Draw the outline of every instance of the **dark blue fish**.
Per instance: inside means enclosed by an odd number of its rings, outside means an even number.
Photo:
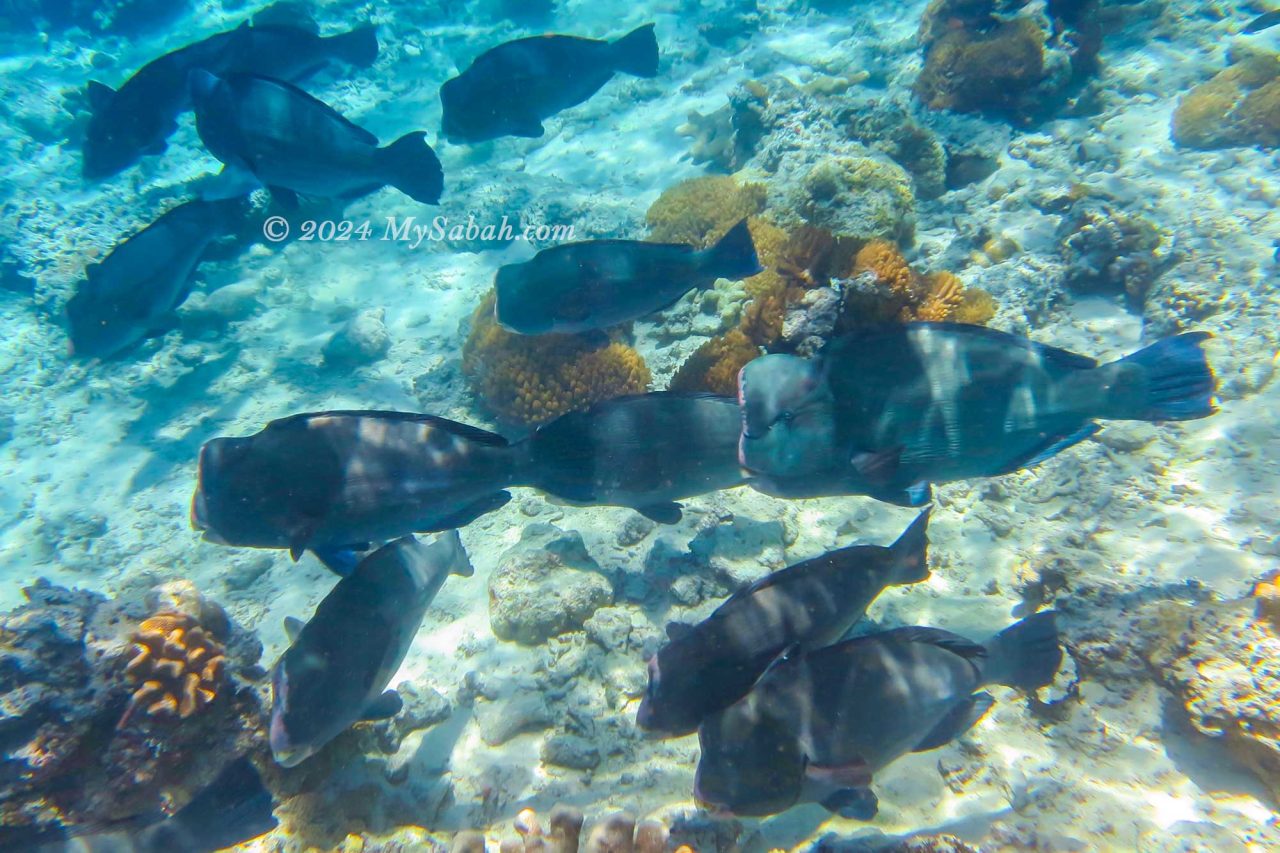
[[[178,116],[191,106],[187,79],[192,70],[203,69],[216,74],[254,73],[296,81],[310,75],[335,58],[361,68],[374,62],[379,51],[375,27],[367,26],[327,38],[320,37],[313,21],[306,19],[293,24],[271,23],[245,24],[235,30],[214,35],[151,61],[126,81],[117,91],[95,81],[89,84],[87,91],[92,112],[83,149],[83,171],[87,178],[104,178],[124,170],[145,154],[160,154],[177,125]]]
[[[501,325],[517,333],[531,335],[597,330],[640,318],[673,305],[691,289],[711,287],[718,278],[741,279],[757,274],[761,269],[747,224],[744,219],[712,247],[699,251],[688,245],[626,240],[597,240],[569,243],[542,250],[530,261],[501,267],[496,276],[496,318]]]
[[[168,331],[174,324],[174,312],[189,295],[192,275],[206,248],[214,240],[233,231],[244,220],[244,207],[240,199],[215,202],[194,200],[169,210],[149,226],[118,244],[101,262],[88,265],[85,277],[66,306],[71,355],[87,358],[111,358],[124,354],[147,337]]]
[[[1168,421],[1201,418],[1214,413],[1215,378],[1201,348],[1207,333],[1188,333],[1167,339],[1110,364],[982,327],[925,323],[884,327],[853,334],[832,342],[818,361],[776,354],[748,363],[739,374],[739,393],[744,419],[739,461],[753,473],[752,485],[785,498],[830,494],[861,494],[908,505],[927,501],[929,484],[1002,474],[1038,464],[1098,431],[1096,420]]]
[[[740,420],[736,399],[709,395],[660,392],[617,398],[599,403],[585,411],[568,413],[540,427],[525,444],[532,485],[564,501],[584,505],[614,505],[631,507],[659,523],[675,523],[682,517],[678,500],[741,485],[745,481],[736,457]]]
[[[283,80],[235,73],[222,78],[200,69],[190,73],[198,133],[210,153],[226,164],[226,171],[253,178],[286,204],[296,206],[298,195],[319,198],[357,198],[389,184],[419,202],[437,204],[444,186],[441,165],[421,132],[409,132],[386,147],[379,147],[377,137],[343,117],[329,106]]]
[[[742,815],[776,814],[800,802],[813,801],[846,818],[869,820],[879,805],[870,787],[875,774],[905,754],[936,749],[961,735],[981,719],[994,700],[979,688],[996,683],[1031,692],[1051,682],[1062,660],[1053,612],[1041,612],[1009,627],[983,645],[937,628],[907,627],[858,638],[810,652],[792,648],[777,659],[741,701],[705,720],[699,730],[701,754],[695,778],[695,797],[708,806]]]
[[[820,648],[840,640],[862,617],[870,604],[887,586],[917,583],[927,579],[927,510],[890,547],[856,546],[836,550],[778,571],[735,593],[702,622],[692,626],[673,623],[668,626],[669,641],[648,662],[649,683],[636,715],[638,727],[667,736],[693,733],[704,719],[743,698],[771,662],[794,644],[806,649]]]
[[[288,622],[291,644],[272,670],[273,701],[269,731],[270,744],[275,761],[290,768],[302,762],[357,721],[395,715],[403,703],[394,691],[383,692],[402,664],[428,608],[449,574],[471,577],[473,570],[457,531],[452,529],[427,546],[412,536],[402,537],[367,556],[325,596],[306,625]]]
[[[351,568],[350,552],[419,532],[435,532],[461,527],[511,500],[505,487],[516,483],[522,471],[517,454],[503,437],[471,426],[427,415],[374,411],[336,411],[292,416],[271,422],[257,434],[241,438],[218,438],[205,443],[199,454],[197,488],[192,501],[191,522],[210,541],[233,546],[289,549],[294,559],[309,549],[341,575]]]
[[[547,35],[510,41],[486,51],[458,76],[445,82],[440,91],[443,113],[443,131],[450,142],[479,142],[504,136],[539,137],[544,133],[542,120],[587,100],[618,71],[643,78],[657,76],[658,48],[652,23],[641,27],[614,42],[561,35]]]
[[[1256,34],[1272,27],[1280,23],[1280,10],[1274,10],[1260,15],[1244,27],[1242,32],[1246,34]]]

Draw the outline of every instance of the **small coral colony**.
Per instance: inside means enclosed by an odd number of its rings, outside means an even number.
[[[45,585],[28,590],[32,603],[0,622],[0,637],[31,645],[31,694],[67,651],[37,638],[42,618],[71,626],[107,665],[77,679],[121,697],[109,726],[74,714],[47,721],[21,795],[6,799],[4,822],[40,830],[117,820],[146,812],[187,773],[186,791],[224,784],[217,761],[182,768],[181,722],[206,717],[201,755],[243,756],[265,737],[279,766],[304,766],[354,723],[402,714],[405,700],[388,688],[434,596],[450,575],[472,574],[457,529],[508,503],[510,486],[533,487],[566,504],[627,506],[661,524],[681,519],[680,500],[741,485],[784,499],[857,494],[923,510],[893,546],[844,548],[792,566],[736,591],[702,623],[672,626],[652,657],[635,725],[659,737],[699,736],[695,799],[710,811],[769,816],[810,801],[848,819],[876,815],[875,774],[904,754],[943,746],[976,724],[994,703],[986,684],[1033,692],[1053,681],[1062,657],[1052,611],[1040,612],[977,641],[924,625],[849,636],[882,589],[928,580],[927,530],[932,485],[1034,467],[1095,432],[1101,420],[1176,421],[1211,415],[1215,382],[1198,332],[1181,333],[1109,364],[986,327],[1000,309],[995,296],[947,271],[921,269],[906,258],[915,201],[981,177],[982,163],[946,162],[936,139],[908,118],[829,114],[854,142],[841,152],[810,151],[788,112],[858,81],[826,78],[800,88],[785,81],[747,82],[721,112],[688,117],[696,158],[721,171],[757,170],[695,178],[666,189],[647,212],[648,239],[568,241],[501,268],[472,316],[460,372],[503,430],[533,431],[519,439],[429,414],[368,410],[291,414],[246,437],[214,438],[201,448],[191,521],[210,543],[312,553],[341,578],[308,621],[289,625],[290,645],[273,669],[270,711],[256,704],[258,643],[188,585],[170,583],[131,605]],[[179,113],[192,108],[201,141],[225,167],[219,182],[122,242],[88,273],[66,311],[75,356],[118,359],[164,330],[207,246],[261,218],[262,187],[284,212],[304,198],[353,199],[387,186],[432,205],[448,186],[439,161],[418,130],[386,145],[298,87],[315,67],[331,62],[370,65],[379,51],[371,26],[322,39],[313,25],[272,8],[251,23],[156,59],[115,90],[94,84],[84,172],[107,177],[162,149]],[[1094,68],[1100,37],[1092,2],[1048,2],[1050,26],[979,0],[933,0],[919,29],[925,64],[913,91],[923,107],[1031,121],[1064,105]],[[453,145],[543,134],[543,121],[588,99],[615,75],[656,76],[660,42],[651,24],[610,41],[555,35],[498,44],[441,87],[444,135]],[[1185,98],[1172,133],[1187,146],[1276,143],[1267,110],[1277,84],[1275,61],[1246,58]],[[687,298],[723,322],[658,391],[630,331]],[[1099,227],[1122,230],[1144,252],[1143,225],[1086,209],[1066,243],[1088,241]],[[138,751],[127,792],[96,776],[119,764],[101,750]],[[79,795],[57,791],[55,766],[80,768]],[[996,262],[1018,247],[993,237],[982,250]],[[1143,298],[1142,265],[1128,265],[1130,298]],[[179,810],[162,823],[190,828],[200,821]],[[257,762],[274,787],[284,770]]]

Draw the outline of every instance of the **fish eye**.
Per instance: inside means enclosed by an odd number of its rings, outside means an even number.
[[[794,412],[790,410],[785,410],[779,414],[779,421],[785,424],[789,424],[794,420],[795,416]]]

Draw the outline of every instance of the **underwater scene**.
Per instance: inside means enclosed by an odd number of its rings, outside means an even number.
[[[0,851],[611,853],[1095,851],[1280,851],[1280,300],[1280,9],[1267,0],[414,0],[0,0],[0,835]]]

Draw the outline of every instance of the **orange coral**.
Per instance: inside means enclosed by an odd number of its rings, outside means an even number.
[[[472,329],[463,349],[463,372],[474,391],[499,418],[520,425],[539,425],[572,410],[584,409],[597,402],[617,396],[645,391],[652,377],[641,356],[632,348],[616,341],[600,349],[578,335],[555,334],[532,337],[515,334],[500,327],[494,317],[495,294],[490,291],[472,317]]]
[[[853,278],[870,274],[875,286],[872,290],[856,289],[846,297],[846,308],[841,320],[841,327],[845,329],[858,325],[891,321],[908,322],[956,322],[983,324],[995,316],[997,305],[991,295],[977,288],[965,288],[959,278],[950,272],[942,271],[922,276],[915,272],[897,247],[890,242],[877,240],[867,243],[854,258]]]
[[[992,295],[986,291],[978,288],[968,288],[964,290],[960,304],[955,308],[951,318],[955,322],[976,325],[985,325],[997,314],[998,304]]]
[[[766,194],[765,186],[758,184],[740,184],[732,176],[712,175],[686,180],[665,190],[647,211],[646,220],[651,229],[650,239],[659,242],[684,243],[704,248],[713,244],[738,222],[763,211]]]
[[[914,310],[914,316],[904,318],[927,322],[942,322],[953,318],[956,311],[960,306],[964,297],[964,288],[959,278],[953,274],[945,271],[935,273],[925,278],[923,283],[927,291],[927,295]]]
[[[853,272],[854,276],[869,272],[874,274],[878,285],[886,288],[892,293],[908,298],[915,294],[917,278],[906,259],[895,244],[884,240],[872,240],[862,247],[855,256]]]
[[[125,668],[125,674],[132,681],[139,684],[116,728],[125,727],[134,713],[140,709],[150,717],[157,719],[186,719],[212,702],[216,697],[224,675],[224,649],[191,615],[175,612],[161,612],[143,621],[133,637],[135,654]]]
[[[759,348],[740,327],[708,341],[685,360],[671,380],[670,390],[685,392],[707,391],[713,393],[729,396],[737,394],[737,378],[739,370],[748,362],[760,355]]]

